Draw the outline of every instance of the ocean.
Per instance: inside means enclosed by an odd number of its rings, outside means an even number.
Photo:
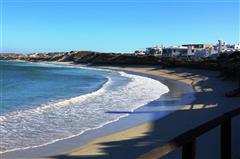
[[[1,83],[0,123],[0,153],[37,147],[53,143],[57,141],[80,135],[86,131],[96,129],[120,119],[128,115],[123,113],[111,113],[114,112],[122,112],[133,111],[138,108],[145,105],[150,102],[157,99],[163,94],[169,91],[167,87],[158,81],[150,78],[129,74],[124,72],[77,66],[51,64],[47,63],[37,63],[10,61],[0,61]]]

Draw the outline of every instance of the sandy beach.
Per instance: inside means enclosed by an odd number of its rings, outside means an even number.
[[[239,20],[240,0],[0,0],[1,25],[0,30],[0,85],[0,159],[240,159],[240,38]]]
[[[239,107],[240,102],[240,98],[225,98],[224,93],[237,87],[237,82],[223,80],[218,77],[219,73],[211,71],[182,68],[174,68],[162,69],[159,67],[132,67],[100,67],[102,68],[113,69],[134,72],[156,77],[165,78],[162,82],[168,86],[170,86],[168,81],[175,81],[193,88],[195,96],[195,100],[189,104],[183,105],[179,111],[179,103],[182,99],[177,98],[179,92],[186,97],[184,98],[191,98],[188,96],[191,92],[178,91],[178,89],[174,87],[170,98],[164,98],[163,105],[167,105],[155,107],[159,110],[150,111],[149,108],[137,111],[125,119],[121,119],[123,127],[119,129],[117,126],[117,122],[105,126],[100,129],[117,129],[108,135],[99,135],[100,137],[94,138],[79,146],[77,143],[79,138],[87,138],[83,135],[65,142],[62,147],[61,143],[57,143],[55,149],[59,147],[63,150],[55,155],[47,155],[45,149],[52,151],[47,145],[44,150],[36,149],[34,153],[30,151],[31,155],[35,155],[37,151],[36,157],[26,157],[23,150],[19,155],[17,151],[13,156],[24,156],[23,158],[60,159],[78,159],[82,158],[93,159],[97,158],[102,159],[130,159],[137,158],[153,149],[158,147],[164,144],[176,136],[209,120],[214,118],[226,112]],[[198,150],[197,153],[198,158],[207,159],[220,158],[220,135],[219,128],[216,128],[198,138],[197,143]],[[233,130],[232,134],[233,140],[233,158],[238,158],[240,155],[240,124],[239,126],[240,117],[232,120]],[[159,119],[146,122],[139,121],[139,124],[131,124],[131,120],[138,120],[145,117],[146,115],[154,117],[158,112],[169,112],[173,111],[174,112]],[[181,154],[180,149],[163,158],[177,159]],[[70,145],[75,142],[75,146],[70,148]],[[96,129],[95,134],[99,133]],[[131,116],[136,116],[132,118]]]
[[[171,114],[161,119],[146,123],[109,135],[98,138],[85,145],[63,154],[49,157],[53,159],[63,159],[68,158],[72,159],[83,158],[98,158],[102,159],[109,158],[123,158],[125,159],[136,158],[156,147],[161,146],[169,140],[179,134],[224,113],[235,108],[239,107],[240,102],[240,98],[227,98],[223,96],[225,92],[233,89],[238,85],[235,82],[222,80],[223,79],[216,77],[220,74],[217,72],[202,70],[195,70],[182,68],[166,69],[162,69],[155,67],[107,67],[107,68],[138,72],[167,78],[176,80],[192,86],[195,92],[196,100],[190,105],[185,105],[182,109]],[[209,158],[219,158],[219,127],[198,138],[198,157],[206,159]],[[236,158],[240,156],[240,140],[239,136],[240,132],[239,117],[233,120],[233,158]],[[166,158],[179,158],[180,154],[180,150],[166,156]],[[169,106],[169,109],[174,109],[174,106]]]

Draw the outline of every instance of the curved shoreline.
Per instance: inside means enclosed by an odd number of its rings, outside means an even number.
[[[44,155],[49,154],[47,156],[58,154],[64,151],[68,151],[80,146],[81,146],[94,139],[98,137],[106,135],[120,131],[146,122],[154,120],[162,116],[149,117],[147,114],[144,118],[142,117],[141,116],[141,120],[136,120],[136,116],[132,115],[131,112],[125,112],[123,113],[127,113],[128,117],[121,118],[121,120],[117,119],[114,123],[105,125],[102,127],[97,129],[91,130],[75,137],[63,140],[57,142],[46,146],[24,150],[16,151],[3,154],[4,158],[14,158],[16,155],[18,159],[21,154],[26,158],[31,158],[42,155],[44,151]],[[137,75],[144,76],[158,80],[163,83],[169,85],[177,85],[186,91],[190,89],[187,85],[187,87],[173,80],[169,83],[169,79],[166,80],[165,78],[150,75],[129,71],[125,71],[128,73]],[[141,107],[134,111],[134,112],[143,111],[157,111],[155,110],[149,110],[148,105]],[[75,141],[75,144],[71,144],[73,145],[67,149],[62,147],[64,147],[65,146],[61,146],[60,150],[58,145],[70,145],[67,143]],[[76,143],[76,138],[83,138],[85,139],[81,141]],[[131,124],[127,126],[123,126],[130,122]],[[163,98],[167,98],[165,97],[161,97],[160,99]],[[49,153],[45,152],[49,150]],[[121,71],[123,70],[119,70],[117,71]],[[164,116],[167,115],[166,113]],[[184,99],[186,99],[185,96]]]
[[[174,94],[165,94],[158,100],[151,102],[150,105],[142,107],[133,112],[129,116],[118,121],[113,124],[109,124],[101,128],[71,139],[47,146],[45,148],[19,152],[13,154],[9,154],[9,159],[27,159],[31,158],[52,159],[65,159],[80,158],[93,159],[97,158],[102,159],[123,159],[121,158],[129,159],[136,158],[152,149],[165,143],[174,137],[200,124],[216,117],[239,106],[240,98],[227,98],[223,95],[227,90],[231,90],[237,86],[237,83],[233,81],[224,81],[218,77],[218,72],[185,68],[174,68],[162,69],[158,67],[128,67],[106,67],[109,69],[115,69],[123,71],[129,71],[154,77],[159,78],[165,82],[169,82],[176,86],[176,90],[172,91]],[[218,129],[214,129],[209,133],[201,137],[197,145],[199,147],[198,158],[219,158],[219,150],[217,145],[219,145],[219,133]],[[233,130],[232,135],[233,152],[232,156],[236,158],[240,156],[238,149],[240,145],[238,141],[240,137],[240,119],[238,118],[232,121]],[[165,158],[178,158],[181,151],[176,151]],[[190,94],[186,92],[179,96],[177,95],[181,93],[180,87],[185,88],[191,88]],[[158,119],[159,115],[161,111],[174,112],[170,114]],[[187,99],[194,93],[195,99],[193,103],[186,104]],[[179,102],[184,105],[179,109]],[[182,101],[182,97],[187,98],[186,101]],[[157,108],[158,103],[163,105]],[[210,140],[212,144],[207,144]]]
[[[173,113],[163,118],[142,124],[122,131],[98,138],[81,147],[76,148],[70,152],[62,153],[62,155],[53,156],[48,158],[56,159],[81,158],[93,159],[97,158],[102,159],[108,159],[112,158],[119,159],[123,158],[128,159],[137,158],[153,149],[164,144],[173,138],[200,124],[210,120],[216,117],[239,107],[240,99],[238,98],[226,98],[224,95],[225,91],[230,90],[236,87],[237,83],[233,81],[224,81],[218,77],[217,79],[218,72],[185,68],[175,68],[161,69],[154,67],[120,67],[124,70],[133,71],[150,74],[157,75],[164,77],[168,77],[189,85],[193,87],[196,99],[192,104],[186,105],[180,110]],[[220,149],[218,148],[219,142],[219,131],[217,127],[210,132],[199,137],[197,144],[198,149],[197,158],[220,158]],[[232,134],[232,154],[233,158],[238,158],[240,154],[239,150],[240,144],[239,140],[240,136],[240,118],[238,117],[232,121],[232,125],[233,129]],[[167,158],[172,159],[181,156],[179,149],[163,158]]]
[[[107,76],[108,80],[102,87],[95,91],[86,94],[71,98],[63,100],[64,101],[58,101],[55,103],[47,104],[40,107],[35,108],[18,112],[15,112],[14,115],[11,114],[7,116],[6,120],[12,118],[12,116],[16,117],[24,115],[25,116],[32,115],[32,112],[43,112],[54,109],[58,109],[62,107],[64,107],[68,105],[68,103],[75,104],[73,103],[78,103],[93,96],[97,96],[99,94],[104,94],[105,91],[110,84],[112,80],[111,77]],[[81,131],[79,131],[79,133],[69,136],[61,138],[57,138],[51,141],[41,144],[35,146],[35,145],[19,148],[11,149],[0,153],[3,154],[13,152],[23,151],[25,150],[47,146],[56,142],[63,140],[69,139],[74,137],[79,136],[85,132],[95,130],[113,122],[120,120],[120,119],[129,115],[128,113],[124,114],[121,114],[111,119],[97,125],[94,127],[90,127]],[[133,80],[134,81],[130,82],[136,84],[137,87],[133,87],[135,88],[141,87],[139,81],[143,81],[147,83],[152,82],[161,87],[156,87],[162,90],[161,94],[165,93],[165,91],[168,91],[168,88],[164,85],[156,81],[152,80],[148,78],[141,78],[138,76],[136,76],[122,72],[103,69],[100,70],[104,71],[107,71],[118,72],[121,76],[126,77]],[[141,106],[141,104],[139,105],[140,104],[136,105],[136,108],[132,107],[129,111],[131,112],[135,110],[137,108]],[[81,67],[81,69],[86,69],[99,70],[101,69],[89,68]],[[149,99],[150,100],[157,99],[156,98],[156,94],[153,99],[151,99],[151,95]],[[147,103],[144,101],[149,98],[145,98],[143,103]],[[109,103],[105,105],[112,105]],[[123,89],[120,89],[120,93],[121,91]],[[119,95],[125,95],[123,94],[119,93],[121,94]],[[149,88],[152,88],[153,90],[152,86]],[[131,87],[129,87],[131,91]],[[112,96],[115,98],[117,97]],[[128,85],[129,86],[132,84]],[[158,99],[158,94],[157,97]]]

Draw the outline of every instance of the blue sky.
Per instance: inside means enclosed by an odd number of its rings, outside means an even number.
[[[1,7],[1,16],[2,52],[46,52],[78,50],[91,50],[109,52],[131,52],[137,49],[160,44],[171,45],[186,43],[217,43],[217,39],[222,39],[229,43],[238,43],[240,34],[239,25],[239,16],[240,0],[140,0],[62,0],[2,0]]]

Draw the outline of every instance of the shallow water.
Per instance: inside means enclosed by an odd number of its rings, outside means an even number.
[[[154,100],[159,98],[161,94],[168,92],[168,88],[160,82],[150,78],[127,74],[122,72],[107,71],[96,69],[80,68],[72,66],[66,66],[47,64],[39,64],[12,62],[1,62],[1,67],[3,74],[2,82],[3,101],[1,106],[0,127],[0,134],[2,137],[0,151],[4,152],[35,147],[52,143],[56,141],[79,135],[88,130],[95,129],[124,117],[126,114],[120,114],[108,113],[114,111],[132,111]]]

